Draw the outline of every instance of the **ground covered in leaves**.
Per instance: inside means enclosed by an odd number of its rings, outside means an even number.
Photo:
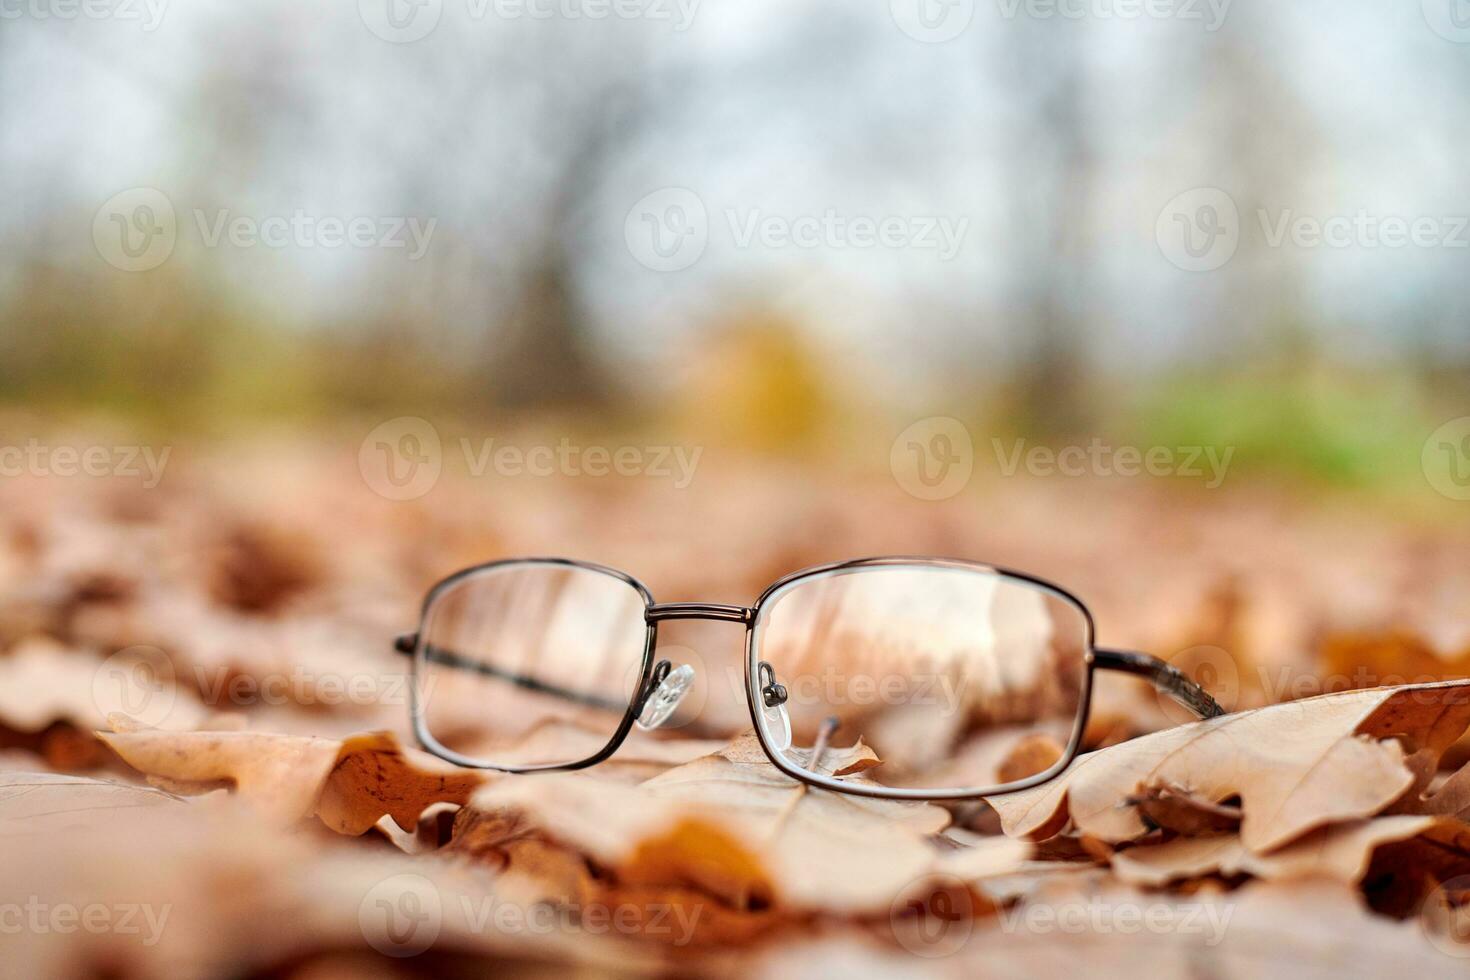
[[[1461,904],[1470,886],[1470,635],[1468,535],[1404,515],[1280,490],[1181,491],[1119,480],[999,481],[940,504],[917,501],[892,484],[768,464],[706,465],[694,490],[629,480],[446,480],[418,501],[388,501],[360,477],[353,451],[291,442],[181,457],[157,489],[124,480],[10,479],[0,487],[0,916],[9,976],[296,976],[585,972],[795,976],[1139,974],[1325,976],[1445,973],[1470,956]],[[997,562],[1062,581],[1094,605],[1104,642],[1150,650],[1197,676],[1233,713],[1196,723],[1134,681],[1108,678],[1098,694],[1084,755],[1057,781],[983,804],[948,806],[867,800],[804,789],[772,768],[741,723],[738,627],[696,623],[663,636],[703,677],[691,714],[670,737],[635,736],[609,763],[580,772],[520,777],[458,769],[418,751],[409,738],[407,664],[390,649],[393,635],[413,629],[422,590],[457,567],[512,554],[567,554],[621,567],[645,580],[659,599],[749,602],[775,576],[821,561],[883,553],[956,555]],[[1037,745],[992,746],[983,764],[998,770]],[[856,750],[823,763],[855,773],[872,762]],[[583,733],[549,725],[535,737],[576,742]]]

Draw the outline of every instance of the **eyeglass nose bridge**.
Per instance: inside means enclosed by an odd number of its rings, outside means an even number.
[[[746,606],[693,602],[653,603],[646,607],[645,619],[649,624],[669,620],[682,620],[699,619],[741,623],[750,626],[754,617],[754,609]]]

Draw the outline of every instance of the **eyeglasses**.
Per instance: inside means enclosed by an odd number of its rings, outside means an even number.
[[[412,720],[417,739],[432,753],[463,766],[515,772],[580,769],[611,757],[636,726],[648,732],[671,723],[697,680],[695,666],[656,659],[657,627],[670,620],[711,620],[745,625],[744,694],[759,744],[778,770],[807,784],[846,793],[890,799],[960,800],[1011,792],[1052,779],[1078,755],[1088,717],[1094,672],[1100,668],[1144,677],[1202,719],[1224,713],[1211,696],[1180,671],[1147,654],[1095,647],[1093,618],[1084,604],[1062,588],[1031,576],[969,561],[937,558],[872,558],[813,567],[775,581],[751,607],[692,602],[658,603],[638,580],[608,567],[556,557],[495,561],[456,573],[428,591],[418,632],[397,639],[396,650],[413,657]]]

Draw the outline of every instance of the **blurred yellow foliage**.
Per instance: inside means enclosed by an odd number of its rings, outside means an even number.
[[[715,442],[761,451],[792,452],[811,448],[821,443],[833,430],[837,401],[828,371],[801,325],[775,313],[738,318],[714,330],[711,336],[690,359],[689,371],[677,394],[675,412],[683,426]]]

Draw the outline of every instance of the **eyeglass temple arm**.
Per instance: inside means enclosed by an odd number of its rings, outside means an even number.
[[[1165,662],[1147,654],[1131,651],[1104,649],[1093,649],[1094,664],[1098,667],[1130,674],[1148,679],[1159,689],[1203,719],[1213,718],[1226,713],[1210,694],[1180,670]]]
[[[425,644],[425,655],[428,660],[451,668],[469,671],[505,680],[521,688],[557,697],[595,708],[616,712],[627,711],[627,704],[575,691],[542,681],[531,676],[519,674],[432,644]],[[416,633],[396,637],[394,644],[395,651],[406,656],[414,656],[420,639]]]

